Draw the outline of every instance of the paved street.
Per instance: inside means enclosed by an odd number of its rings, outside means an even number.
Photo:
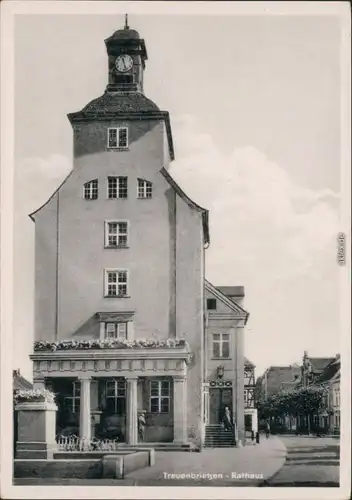
[[[269,482],[268,486],[276,486],[280,487],[287,486],[339,486],[339,451],[340,453],[339,439],[331,437],[321,437],[321,438],[306,436],[291,436],[281,438],[287,449],[287,458],[284,467]]]
[[[200,453],[168,452],[156,452],[156,464],[150,468],[141,469],[130,474],[123,480],[110,480],[44,479],[15,479],[15,484],[25,484],[96,485],[174,486],[257,486],[277,472],[284,464],[286,453],[285,446],[276,436],[269,439],[262,439],[260,444],[247,446],[243,448],[207,449]],[[191,474],[194,476],[185,479],[166,476],[166,474]],[[242,473],[247,473],[247,477],[239,478],[233,476]],[[208,475],[208,477],[197,477],[197,475]]]

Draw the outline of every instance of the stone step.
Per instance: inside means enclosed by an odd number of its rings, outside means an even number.
[[[206,429],[206,433],[228,433],[233,431],[230,430],[226,430],[221,428],[219,429],[215,428],[217,429]]]
[[[193,443],[179,444],[168,442],[161,443],[159,442],[144,442],[133,446],[133,448],[137,450],[140,448],[152,448],[156,451],[187,451],[185,452],[194,451],[198,451],[198,449]],[[124,450],[124,448],[131,448],[131,446],[127,444],[121,444],[117,447],[117,452],[119,449]]]
[[[230,434],[228,435],[222,435],[216,434],[212,435],[206,434],[206,439],[207,437],[211,438],[224,439],[233,439],[234,437],[234,436]]]
[[[224,438],[212,437],[207,437],[206,436],[205,441],[219,441],[221,443],[228,443],[230,441],[234,441],[234,439],[232,436],[228,438]]]
[[[225,432],[214,431],[216,432],[206,432],[206,435],[221,435],[223,436],[232,435],[232,432],[228,432],[224,431]]]
[[[219,444],[209,445],[205,444],[204,447],[205,448],[231,448],[236,446],[233,444],[229,444],[227,445],[223,444]]]
[[[216,435],[218,434],[212,435],[206,434],[205,438],[218,439],[222,439],[226,440],[230,439],[234,439],[234,436],[230,435]]]
[[[221,441],[226,441],[235,439],[234,436],[205,436],[205,439],[210,439],[214,440],[215,439]]]
[[[235,444],[235,441],[224,442],[218,441],[205,441],[205,445],[211,446],[222,445],[226,446],[228,445],[230,446]]]

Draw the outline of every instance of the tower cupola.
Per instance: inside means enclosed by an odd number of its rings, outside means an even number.
[[[116,31],[112,36],[105,40],[108,56],[108,79],[107,92],[113,92],[134,91],[143,93],[143,75],[145,68],[145,62],[147,59],[147,53],[144,40],[140,38],[139,33],[129,27],[127,13],[125,19],[125,24],[124,28]]]

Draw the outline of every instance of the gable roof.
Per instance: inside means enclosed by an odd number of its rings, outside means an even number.
[[[160,172],[164,177],[169,184],[184,201],[192,208],[196,210],[202,214],[202,218],[204,239],[205,243],[208,244],[210,243],[209,226],[209,214],[208,210],[202,207],[197,204],[190,198],[186,194],[173,178],[167,170],[163,167]]]
[[[233,311],[238,314],[239,318],[243,318],[245,320],[245,324],[246,324],[249,316],[249,313],[221,292],[218,288],[213,285],[207,280],[205,278],[205,288],[210,292],[217,298],[226,305]]]
[[[249,359],[245,357],[244,360],[244,366],[250,368],[255,368],[255,366]]]
[[[31,213],[29,215],[30,219],[35,222],[34,216],[51,201],[72,174],[73,172],[73,170],[71,170],[61,183],[59,185],[50,196],[45,203],[44,203],[37,209]]]
[[[318,373],[323,371],[328,364],[329,364],[336,359],[332,357],[326,358],[318,358],[308,357],[308,359],[312,366],[313,370],[314,373]]]
[[[244,297],[245,295],[243,286],[217,286],[216,288],[222,292],[225,295],[231,298],[232,297]]]
[[[338,376],[340,371],[340,359],[338,358],[339,359],[334,358],[328,365],[326,365],[324,369],[320,375],[317,379],[316,382],[327,382]]]

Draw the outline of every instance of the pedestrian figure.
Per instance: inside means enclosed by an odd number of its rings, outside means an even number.
[[[266,422],[265,427],[266,438],[268,439],[270,434],[270,426],[269,422]]]
[[[145,432],[146,424],[145,411],[143,410],[140,414],[138,418],[138,430],[139,440],[142,442],[144,442],[145,438]]]
[[[233,425],[230,411],[227,405],[224,409],[224,414],[223,421],[224,427],[227,432],[227,430],[231,430],[233,429]]]

